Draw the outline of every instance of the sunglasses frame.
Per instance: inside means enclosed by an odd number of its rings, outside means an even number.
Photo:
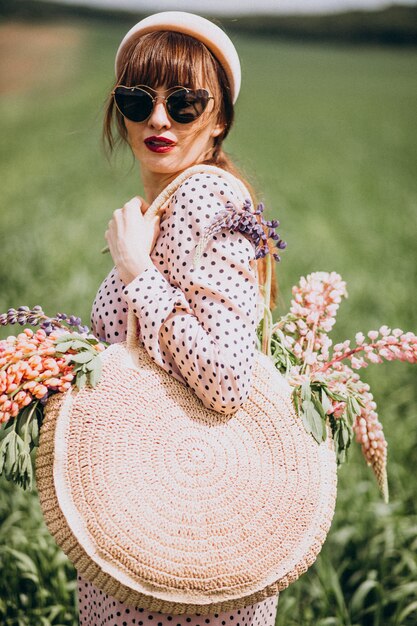
[[[150,113],[145,119],[134,123],[141,123],[147,121],[154,111],[155,103],[160,97],[165,103],[165,109],[168,116],[173,122],[186,125],[193,122],[199,118],[203,114],[207,107],[210,100],[215,98],[204,88],[198,90],[205,91],[208,94],[206,106],[200,114],[193,120],[185,122],[181,122],[173,118],[170,113],[166,103],[170,97],[179,91],[184,90],[188,93],[189,92],[195,93],[197,90],[188,88],[180,85],[175,86],[163,91],[172,91],[166,97],[159,94],[153,96],[146,90],[150,90],[156,93],[158,91],[146,85],[141,84],[133,86],[128,86],[120,84],[115,87],[111,93],[113,97],[114,102],[117,109],[123,117],[127,117],[130,121],[134,121],[129,118],[122,112],[117,103],[116,96],[116,89],[122,87],[130,91],[134,91],[137,89],[147,94],[151,99],[153,105]]]

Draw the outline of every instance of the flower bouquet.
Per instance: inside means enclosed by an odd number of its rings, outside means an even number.
[[[290,311],[273,323],[269,299],[272,271],[272,259],[280,261],[279,251],[287,246],[277,233],[278,220],[265,221],[262,216],[264,206],[260,203],[254,213],[250,211],[251,203],[248,199],[239,210],[227,202],[204,232],[195,250],[194,261],[196,266],[210,237],[222,229],[237,230],[251,238],[255,245],[255,259],[266,257],[266,281],[263,288],[264,314],[256,331],[257,347],[272,359],[275,366],[291,385],[294,405],[306,430],[319,443],[325,440],[327,431],[326,424],[330,425],[339,465],[347,460],[349,447],[354,438],[360,445],[366,460],[375,473],[384,500],[388,502],[387,464],[387,446],[369,385],[362,381],[357,371],[371,363],[395,360],[417,363],[417,337],[412,333],[383,326],[377,331],[356,334],[354,346],[347,340],[333,346],[328,334],[332,330],[339,305],[343,297],[347,297],[346,284],[336,272],[316,272],[301,278],[299,284],[293,287]],[[94,337],[77,317],[59,314],[54,318],[47,317],[40,306],[33,307],[22,306],[0,315],[0,325],[14,324],[40,326],[36,332],[28,328],[16,336],[11,336],[0,342],[0,472],[25,489],[32,489],[33,473],[30,452],[38,446],[38,436],[45,406],[51,395],[64,392],[74,384],[79,388],[87,384],[95,386],[99,380],[101,368],[100,352],[108,345]]]
[[[99,379],[101,370],[101,361],[98,354],[107,346],[88,333],[88,327],[81,325],[81,319],[61,313],[54,318],[47,317],[39,305],[30,310],[28,306],[21,306],[17,310],[11,309],[5,314],[0,315],[0,325],[14,324],[40,326],[36,332],[28,328],[16,336],[10,336],[0,343],[0,474],[4,473],[6,479],[13,481],[24,489],[32,489],[33,481],[33,467],[30,452],[39,445],[39,430],[42,423],[43,410],[50,396],[56,393],[65,392],[74,384],[80,389],[87,383],[95,387]]]

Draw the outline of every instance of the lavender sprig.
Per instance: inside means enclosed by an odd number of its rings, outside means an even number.
[[[54,317],[48,317],[43,311],[41,306],[37,305],[31,309],[24,305],[16,309],[11,308],[5,313],[0,314],[0,325],[2,326],[18,324],[22,326],[27,325],[36,326],[40,326],[48,336],[55,328],[68,329],[66,328],[71,327],[81,334],[85,334],[89,333],[89,326],[82,325],[81,318],[72,315],[70,316],[64,313],[59,313]]]
[[[255,244],[255,259],[264,258],[270,252],[275,260],[278,262],[282,259],[275,250],[282,250],[287,246],[286,242],[281,239],[275,229],[279,226],[279,220],[264,220],[262,215],[259,222],[255,216],[262,214],[265,208],[263,203],[259,204],[254,212],[251,211],[252,204],[250,199],[246,199],[241,207],[237,208],[229,201],[226,202],[225,207],[218,212],[212,221],[205,229],[195,249],[193,261],[195,270],[201,261],[201,257],[211,237],[224,229],[239,231],[249,236]],[[275,249],[270,250],[268,246],[268,239],[272,239],[274,242]],[[266,234],[262,226],[268,226],[268,233]]]

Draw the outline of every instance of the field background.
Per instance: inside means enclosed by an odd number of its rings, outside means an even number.
[[[292,285],[302,276],[316,270],[338,271],[347,282],[349,299],[342,304],[333,336],[335,342],[386,324],[417,332],[417,194],[416,159],[417,50],[283,42],[238,34],[233,37],[242,58],[243,86],[236,113],[236,123],[225,148],[256,186],[270,216],[281,220],[280,233],[289,244],[278,267],[280,299],[274,318],[288,311]],[[114,209],[142,191],[137,169],[128,151],[108,163],[99,145],[104,100],[112,85],[114,53],[126,27],[99,23],[22,24],[5,22],[0,25],[1,45],[0,125],[1,131],[0,312],[12,306],[41,304],[48,313],[63,311],[81,316],[87,324],[97,287],[112,265],[109,256],[100,255],[105,227]],[[372,367],[362,376],[371,384],[389,445],[390,504],[382,503],[373,477],[356,449],[340,472],[337,510],[328,539],[314,567],[280,596],[277,624],[281,626],[405,626],[417,623],[417,516],[416,512],[417,398],[415,367],[392,363]],[[23,493],[0,480],[0,624],[10,625],[76,625],[75,571],[55,545],[42,521],[36,494]]]

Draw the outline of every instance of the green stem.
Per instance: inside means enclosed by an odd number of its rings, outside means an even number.
[[[325,364],[316,371],[321,372],[325,372],[337,362],[339,362],[354,355],[355,354],[362,351],[367,347],[371,347],[373,349],[377,348],[377,343],[371,343],[369,344],[365,344],[354,348],[347,351],[338,357],[334,358]]]
[[[264,286],[264,312],[262,329],[262,351],[269,356],[271,355],[271,339],[272,317],[270,309],[270,294],[271,288],[272,266],[271,255],[269,252],[266,256],[266,280]]]

